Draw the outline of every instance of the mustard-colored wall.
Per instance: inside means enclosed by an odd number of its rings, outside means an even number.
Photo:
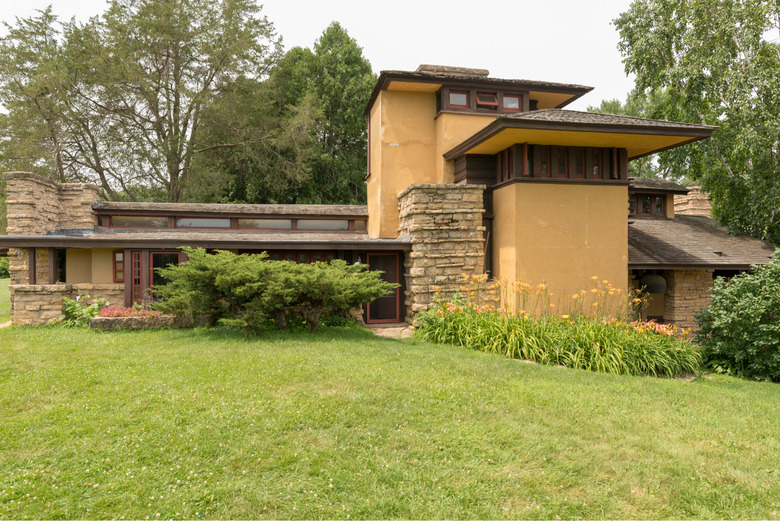
[[[394,238],[398,236],[399,218],[396,195],[413,183],[451,183],[453,179],[454,162],[443,160],[443,154],[494,120],[496,116],[446,113],[436,116],[436,92],[382,90],[376,100],[370,112],[370,175],[367,181],[367,193],[369,217],[368,232],[370,237]]]
[[[92,283],[113,283],[113,249],[99,248],[92,249]]]
[[[479,115],[447,112],[439,114],[436,120],[436,150],[435,154],[436,162],[436,183],[441,184],[453,183],[454,178],[454,161],[446,161],[442,155],[447,152],[495,120],[496,116],[488,115]]]
[[[536,284],[547,282],[553,291],[570,294],[592,284],[591,276],[608,280],[613,286],[627,289],[627,217],[626,212],[627,186],[583,185],[521,182],[506,185],[495,190],[493,194],[494,216],[493,231],[494,276]]]
[[[674,218],[675,213],[674,212],[674,195],[672,194],[667,194],[666,199],[666,216],[669,218]]]
[[[92,250],[88,249],[66,249],[66,283],[81,283],[92,282],[91,278],[92,274]]]

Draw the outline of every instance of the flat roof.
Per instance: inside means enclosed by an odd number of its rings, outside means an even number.
[[[218,204],[196,203],[162,203],[140,202],[108,202],[100,201],[92,207],[97,214],[148,215],[218,215],[224,217],[257,217],[261,216],[286,217],[316,217],[367,218],[368,212],[366,205],[320,205],[298,204]]]
[[[444,154],[445,160],[451,160],[466,154],[495,154],[517,143],[530,143],[544,145],[555,145],[627,148],[629,160],[710,137],[718,127],[706,125],[673,122],[607,114],[555,109],[544,109],[511,115],[502,114],[484,128]]]
[[[110,230],[87,231],[41,235],[26,235],[0,236],[0,247],[27,248],[31,247],[76,248],[178,248],[184,246],[199,247],[213,249],[245,249],[268,250],[289,249],[312,250],[344,250],[391,251],[408,250],[411,243],[410,237],[400,237],[396,239],[372,239],[366,233],[346,232],[291,232],[287,231],[237,232],[229,230],[219,231],[186,231],[166,229],[155,231]]]
[[[595,87],[573,84],[521,79],[512,79],[494,78],[465,73],[461,74],[457,73],[458,68],[449,68],[450,72],[443,70],[439,72],[429,71],[381,71],[364,111],[365,116],[369,113],[380,91],[390,89],[403,90],[420,90],[430,92],[434,92],[445,85],[465,87],[470,86],[483,86],[498,89],[510,89],[526,91],[537,97],[543,93],[557,93],[563,96],[556,96],[551,102],[556,107],[562,107],[572,102],[591,91]],[[416,89],[411,88],[407,85],[418,85]],[[394,86],[393,84],[408,84],[405,86]]]

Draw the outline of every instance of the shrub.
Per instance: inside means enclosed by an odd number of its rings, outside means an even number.
[[[367,271],[365,265],[351,265],[341,260],[334,260],[329,263],[296,264],[290,261],[268,261],[266,253],[255,255],[239,255],[226,251],[218,251],[214,254],[208,254],[202,249],[184,248],[190,260],[178,266],[160,269],[159,273],[170,281],[165,287],[155,288],[155,294],[163,299],[156,305],[157,309],[179,315],[192,315],[213,312],[221,322],[257,332],[266,328],[271,317],[279,329],[287,329],[289,316],[300,315],[312,331],[318,330],[322,318],[344,315],[352,308],[386,294],[397,285],[381,281],[381,271]]]
[[[69,327],[88,327],[91,318],[98,316],[101,310],[105,307],[109,305],[109,302],[101,298],[96,298],[89,302],[91,298],[88,294],[79,294],[76,298],[72,299],[67,297],[63,298],[62,314],[58,322]]]
[[[702,330],[696,336],[704,349],[703,353],[706,365],[718,371],[753,379],[780,382],[780,250],[776,250],[770,263],[764,266],[753,266],[752,271],[735,276],[729,281],[719,278],[714,282],[711,304],[697,315],[697,321]]]
[[[9,257],[0,257],[0,279],[8,278],[10,277],[9,264]]]

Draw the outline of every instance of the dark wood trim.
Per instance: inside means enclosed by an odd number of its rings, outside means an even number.
[[[28,248],[28,280],[30,285],[37,285],[36,255],[36,248]]]
[[[601,133],[613,133],[641,135],[677,136],[682,137],[691,136],[691,138],[682,142],[643,155],[647,155],[702,139],[710,137],[716,128],[712,127],[697,128],[683,127],[672,128],[660,127],[650,127],[638,125],[623,125],[549,122],[543,121],[524,120],[498,115],[496,120],[485,127],[460,144],[443,154],[445,160],[452,160],[494,136],[504,130],[511,129],[544,130]],[[642,155],[629,158],[634,159]]]
[[[47,249],[48,261],[48,284],[56,284],[56,262],[55,249],[51,247]]]
[[[374,242],[368,240],[358,241],[348,239],[336,241],[282,241],[211,240],[203,239],[184,240],[158,239],[105,239],[89,237],[45,236],[7,236],[0,239],[4,246],[16,248],[46,247],[61,248],[105,248],[120,249],[124,248],[143,249],[174,249],[186,246],[214,249],[254,249],[259,251],[272,249],[333,250],[392,251],[406,251],[410,249],[410,241],[402,239],[378,239]],[[344,233],[346,237],[353,234]]]
[[[131,249],[127,248],[123,250],[124,252],[124,257],[125,261],[124,266],[124,306],[128,307],[132,306],[132,264]]]
[[[696,265],[674,264],[642,264],[638,263],[636,264],[628,263],[628,270],[657,270],[661,269],[666,270],[749,270],[752,266],[749,264],[700,264]],[[767,258],[767,263],[769,263],[769,258]]]
[[[548,183],[559,184],[576,184],[593,185],[616,186],[628,186],[628,182],[620,180],[600,179],[587,179],[555,178],[521,177],[497,184],[489,188],[496,189],[516,182],[550,184]]]

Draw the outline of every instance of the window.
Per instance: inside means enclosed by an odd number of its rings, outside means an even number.
[[[163,216],[129,216],[115,215],[111,217],[111,226],[116,227],[168,227],[168,218]]]
[[[114,250],[113,253],[113,280],[116,284],[116,282],[124,282],[124,250]]]
[[[629,194],[629,215],[643,217],[666,217],[666,195],[662,194],[640,194]]]
[[[590,171],[590,177],[594,179],[599,179],[603,178],[602,157],[602,150],[597,148],[590,148],[590,163],[589,167]]]
[[[298,222],[298,229],[334,230],[348,230],[348,220],[311,219],[300,219]]]
[[[497,97],[495,93],[487,93],[477,92],[476,97],[476,103],[478,108],[488,108],[493,110],[497,110],[498,104]]]
[[[502,104],[504,112],[518,112],[522,111],[522,104],[520,95],[504,95],[503,98]]]
[[[288,230],[292,228],[292,221],[289,219],[244,219],[238,218],[237,223],[239,229],[286,229]]]
[[[176,227],[212,228],[230,228],[230,218],[176,218]]]
[[[553,174],[557,177],[562,178],[568,177],[566,154],[566,147],[553,146],[551,151],[552,161],[551,160]]]
[[[464,91],[449,91],[449,106],[459,108],[469,108],[469,93]]]

